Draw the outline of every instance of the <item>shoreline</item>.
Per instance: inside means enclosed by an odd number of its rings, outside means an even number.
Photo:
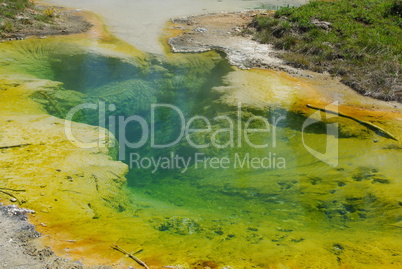
[[[318,86],[319,91],[316,96],[316,99],[323,99],[330,103],[337,101],[349,111],[353,114],[362,115],[362,105],[367,107],[367,112],[372,111],[374,104],[379,110],[386,109],[402,109],[402,104],[396,101],[384,100],[378,99],[359,93],[343,83],[340,77],[335,77],[326,72],[320,73],[309,70],[294,67],[288,64],[278,56],[285,52],[274,48],[273,44],[264,44],[253,40],[253,35],[247,32],[250,22],[257,16],[270,16],[270,14],[261,10],[259,11],[227,12],[221,13],[211,13],[170,19],[171,20],[167,27],[167,41],[172,53],[199,53],[214,50],[223,52],[230,64],[244,70],[259,70],[269,72],[282,72],[287,75]],[[311,102],[325,103],[317,100],[307,100]],[[354,109],[349,106],[356,104]],[[300,108],[304,112],[308,110]],[[401,113],[396,111],[396,115]],[[340,96],[344,97],[337,100]]]
[[[328,73],[332,76],[340,77],[343,84],[348,86],[362,95],[385,101],[395,101],[401,103],[402,99],[402,82],[399,74],[402,72],[400,57],[402,51],[397,36],[402,35],[400,24],[402,5],[400,1],[393,0],[375,1],[323,1],[315,3],[311,2],[301,7],[289,9],[284,8],[278,11],[272,16],[256,16],[247,30],[253,34],[253,38],[262,43],[272,44],[275,48],[284,52],[280,57],[290,65],[304,69],[322,73]]]
[[[259,43],[251,39],[251,36],[242,34],[242,32],[256,15],[267,14],[264,10],[254,10],[252,11],[209,13],[204,14],[171,19],[172,24],[167,30],[181,30],[180,35],[169,38],[168,43],[173,53],[200,53],[215,50],[224,52],[229,63],[242,69],[251,69],[255,68],[276,70],[307,77],[301,70],[287,65],[275,55],[281,53],[270,45]]]
[[[35,226],[28,221],[28,215],[35,214],[35,212],[31,210],[18,207],[15,205],[9,205],[7,206],[0,203],[0,268],[36,269],[51,268],[102,269],[111,269],[111,267],[104,266],[98,267],[85,267],[80,261],[73,261],[57,256],[50,248],[43,245],[39,240],[42,235],[36,230]]]
[[[178,53],[198,53],[213,50],[224,52],[229,63],[242,69],[254,69],[252,68],[283,71],[293,76],[311,78],[316,77],[323,77],[334,78],[342,82],[343,85],[353,90],[364,98],[367,97],[386,102],[393,102],[402,103],[397,99],[380,97],[374,94],[364,91],[359,90],[345,82],[342,76],[331,74],[327,71],[323,72],[317,72],[310,68],[302,68],[289,62],[284,56],[292,51],[276,49],[274,44],[269,43],[265,43],[255,40],[255,32],[256,30],[252,24],[255,18],[269,18],[273,16],[274,11],[254,10],[255,11],[211,13],[171,19],[171,24],[167,31],[173,32],[174,30],[179,31],[167,40],[172,51]]]

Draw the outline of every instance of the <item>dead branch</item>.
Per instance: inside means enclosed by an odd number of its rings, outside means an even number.
[[[20,200],[15,196],[13,194],[0,190],[0,194],[1,193],[5,194],[13,198],[20,204],[21,204]]]
[[[26,192],[26,190],[19,190],[7,188],[0,188],[0,190],[4,190],[16,192]]]
[[[112,245],[111,248],[120,252],[126,255],[130,258],[137,262],[139,264],[147,269],[149,269],[149,268],[146,264],[146,263],[142,261],[138,258],[132,254],[129,253],[123,249],[116,245]]]
[[[7,149],[21,147],[28,146],[32,144],[20,144],[18,145],[3,146],[0,146],[0,149]]]
[[[18,192],[24,192],[27,190],[18,190],[7,188],[0,188],[0,193],[6,194],[7,195],[13,198],[20,204],[22,204],[18,198],[9,192],[9,191]]]
[[[392,139],[398,141],[398,139],[396,138],[391,134],[382,128],[373,124],[373,123],[361,120],[356,118],[352,116],[347,115],[340,112],[338,112],[326,109],[313,106],[309,104],[307,104],[307,107],[317,110],[336,115],[351,119],[363,125],[368,128],[377,132],[380,132],[384,137]]]

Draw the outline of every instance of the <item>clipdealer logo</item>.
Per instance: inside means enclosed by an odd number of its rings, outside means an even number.
[[[146,145],[153,149],[169,149],[184,141],[191,147],[195,149],[205,149],[211,147],[218,149],[241,148],[245,146],[257,149],[277,148],[277,127],[280,122],[286,120],[286,116],[273,117],[270,123],[266,117],[252,116],[243,123],[242,106],[239,101],[237,108],[237,117],[233,119],[224,115],[215,116],[212,120],[198,114],[186,120],[184,113],[176,106],[169,104],[151,104],[150,109],[150,117],[149,122],[144,118],[138,115],[127,116],[107,116],[108,112],[116,111],[116,107],[113,103],[107,106],[103,101],[97,104],[82,104],[71,109],[66,118],[65,131],[66,136],[75,146],[86,149],[106,146],[104,142],[110,132],[117,135],[116,139],[119,145],[119,160],[128,162],[131,169],[150,169],[154,174],[157,170],[178,169],[183,173],[187,171],[190,166],[203,168],[224,169],[234,168],[263,169],[286,169],[286,159],[273,152],[267,152],[266,156],[256,158],[249,153],[234,153],[229,156],[219,157],[209,157],[202,153],[197,153],[192,156],[180,156],[172,152],[167,156],[141,156],[138,152],[127,154],[127,149],[138,150]],[[304,139],[304,132],[307,127],[323,119],[319,110],[308,117],[304,123],[301,131],[302,135],[302,142],[307,151],[318,159],[332,166],[336,166],[338,162],[338,128],[333,124],[327,125],[327,144],[325,153],[320,153],[309,146]],[[73,119],[76,114],[85,109],[97,111],[99,119],[98,141],[84,142],[76,138],[73,133]],[[179,131],[177,136],[164,144],[158,144],[156,140],[157,135],[164,135],[162,131],[156,129],[157,111],[167,108],[171,114],[175,114],[178,121]],[[127,136],[126,130],[129,124],[135,124],[140,132],[136,134],[136,141],[132,142]],[[209,136],[208,141],[202,143],[195,141],[193,134],[202,133]],[[261,133],[268,138],[262,142],[252,141],[255,133]],[[214,123],[218,123],[226,127],[217,130],[212,128]],[[202,123],[202,128],[194,123]],[[252,128],[256,123],[260,128]],[[110,141],[109,146],[113,146],[114,141]],[[107,131],[106,118],[109,125]],[[222,141],[222,133],[226,139]],[[335,114],[328,117],[336,117]],[[126,160],[128,155],[130,160]]]

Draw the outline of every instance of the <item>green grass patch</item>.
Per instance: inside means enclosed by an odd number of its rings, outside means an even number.
[[[0,16],[2,17],[13,18],[20,13],[25,10],[25,9],[33,6],[32,2],[28,0],[3,0],[0,4]]]
[[[275,48],[288,51],[282,56],[288,63],[301,68],[306,68],[320,72],[327,71],[334,75],[341,76],[343,82],[363,94],[386,100],[402,100],[402,81],[400,75],[402,71],[402,1],[398,0],[339,0],[335,1],[313,1],[301,7],[280,8],[273,17],[258,16],[253,20],[252,25],[256,30],[255,37],[259,41],[273,44]]]
[[[16,19],[17,21],[17,16],[21,15],[25,10],[27,8],[29,8],[33,7],[33,3],[28,0],[3,0],[0,4],[0,37],[2,37],[4,33],[9,33],[14,31],[18,28],[17,26]]]

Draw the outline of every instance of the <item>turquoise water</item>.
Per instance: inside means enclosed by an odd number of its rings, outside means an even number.
[[[390,262],[400,263],[399,256],[383,251],[386,247],[378,244],[390,237],[400,241],[400,227],[394,225],[401,221],[402,199],[396,187],[401,180],[400,169],[401,151],[396,142],[366,131],[352,134],[339,127],[337,135],[326,135],[326,123],[318,122],[301,131],[309,115],[275,106],[259,109],[251,107],[230,105],[225,102],[225,94],[215,89],[227,84],[224,79],[233,69],[220,53],[188,54],[168,58],[151,55],[141,59],[134,57],[119,58],[88,52],[85,48],[75,45],[54,49],[58,45],[38,40],[15,48],[2,61],[3,66],[7,60],[8,68],[29,74],[39,78],[62,82],[64,84],[45,95],[37,93],[33,96],[53,115],[64,118],[72,107],[84,103],[115,105],[115,110],[107,109],[100,121],[97,110],[84,110],[74,120],[98,126],[104,118],[107,126],[119,139],[123,137],[131,143],[137,143],[144,136],[144,127],[134,121],[123,128],[117,117],[139,116],[150,125],[154,118],[155,144],[169,144],[181,135],[182,122],[177,112],[170,107],[159,108],[152,117],[151,105],[159,104],[172,105],[180,109],[186,122],[198,115],[204,117],[193,120],[192,129],[210,130],[191,134],[190,139],[195,145],[210,145],[202,148],[197,148],[184,138],[168,148],[159,149],[152,146],[150,135],[142,147],[131,149],[120,139],[120,158],[132,167],[127,175],[128,185],[134,202],[128,214],[152,227],[158,242],[141,241],[141,245],[154,249],[162,245],[164,255],[179,255],[171,260],[181,261],[192,258],[224,264],[249,264],[266,269],[269,263],[288,261],[290,254],[303,269],[309,264],[309,258],[300,258],[306,251],[320,253],[323,267],[341,265],[340,259],[361,268],[364,259],[371,255],[373,264],[381,266]],[[305,146],[324,152],[328,136],[339,144],[338,165],[333,167],[313,156]],[[361,251],[361,246],[369,244],[367,248],[381,249],[383,257],[387,257],[389,261],[377,260],[374,250]],[[250,132],[245,135],[246,123],[252,129],[269,129],[269,132]],[[364,128],[354,121],[347,121],[348,125],[359,130]],[[151,163],[160,160],[158,167]]]

